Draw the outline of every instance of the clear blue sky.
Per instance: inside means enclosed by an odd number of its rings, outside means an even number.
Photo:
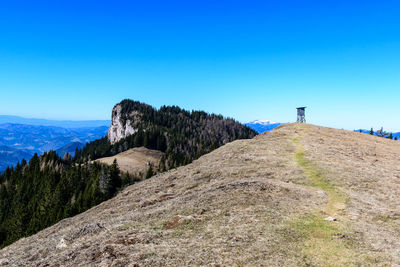
[[[295,106],[308,106],[307,115],[309,123],[348,129],[379,127],[400,131],[400,1],[250,1],[218,1],[214,0],[168,1],[3,1],[0,8],[0,114],[57,119],[109,119],[113,105],[126,97],[158,107],[162,105],[178,105],[187,109],[199,109],[232,117],[242,122],[258,119],[267,119],[284,122],[295,121]]]

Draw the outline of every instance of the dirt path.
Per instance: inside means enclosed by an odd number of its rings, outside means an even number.
[[[353,230],[345,218],[345,212],[347,196],[332,184],[323,176],[322,171],[307,159],[305,150],[300,141],[302,137],[306,134],[307,129],[300,126],[300,132],[296,136],[292,138],[292,142],[296,145],[295,162],[304,170],[304,174],[308,180],[307,185],[323,191],[327,198],[326,204],[316,209],[313,213],[304,215],[293,219],[289,224],[295,231],[304,240],[302,250],[304,265],[309,266],[360,266],[360,262],[366,262],[358,252],[357,254],[356,243],[352,237]],[[335,221],[326,220],[333,217]]]

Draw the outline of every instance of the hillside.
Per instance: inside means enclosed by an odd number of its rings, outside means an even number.
[[[127,172],[132,175],[139,175],[140,173],[144,175],[148,169],[150,164],[153,166],[158,166],[163,154],[161,151],[153,150],[148,149],[144,147],[136,147],[138,148],[133,148],[126,151],[120,153],[114,156],[97,159],[96,161],[109,165],[113,163],[114,159],[116,159],[120,170],[123,174]]]
[[[113,122],[110,129],[123,134],[119,141],[111,143],[100,126],[103,138],[93,141],[77,152],[74,158],[63,156],[64,152],[73,153],[80,144],[72,140],[58,151],[52,151],[39,155],[35,154],[29,161],[22,160],[13,167],[7,168],[0,175],[0,249],[22,238],[29,236],[63,219],[80,213],[112,197],[123,188],[155,174],[182,165],[188,164],[193,160],[232,140],[252,137],[257,134],[249,128],[233,120],[218,115],[197,111],[188,112],[178,107],[163,107],[158,110],[148,105],[130,100],[125,100],[115,106],[112,112]],[[18,136],[7,134],[8,141],[24,138],[29,142],[34,135],[38,136],[35,141],[41,142],[45,138],[66,141],[65,137],[70,134],[81,133],[93,139],[90,128],[76,128],[72,130],[57,127],[7,124],[0,126],[0,134],[4,131],[13,130]],[[128,124],[132,126],[132,132],[127,135],[126,128]],[[119,168],[118,161],[122,166],[122,174]],[[46,140],[46,147],[52,143]],[[54,131],[63,135],[57,135]]]
[[[400,144],[394,141],[349,131],[331,129],[310,125],[288,124],[249,140],[234,141],[202,157],[190,164],[158,175],[152,178],[128,187],[113,198],[79,215],[62,221],[30,237],[22,239],[0,251],[0,263],[15,266],[69,266],[84,265],[117,266],[205,265],[286,266],[400,266],[400,167]]]
[[[97,162],[81,164],[75,164],[68,158],[61,158],[54,150],[38,156],[36,153],[28,162],[23,160],[14,167],[6,169],[0,176],[0,248],[12,243],[21,238],[34,234],[43,229],[54,224],[64,218],[78,214],[114,196],[121,187],[123,181],[125,186],[136,181],[125,175],[122,182],[117,164],[109,166]]]
[[[112,119],[107,138],[100,139],[87,144],[85,148],[79,151],[76,156],[76,161],[81,162],[89,159],[94,160],[99,158],[113,156],[128,149],[142,146],[147,148],[164,152],[164,157],[161,159],[159,169],[164,170],[188,164],[199,157],[229,142],[239,139],[246,139],[254,137],[257,133],[248,127],[230,118],[224,118],[222,115],[210,114],[203,111],[188,111],[175,106],[163,106],[158,109],[141,102],[125,99],[113,107],[112,114]]]

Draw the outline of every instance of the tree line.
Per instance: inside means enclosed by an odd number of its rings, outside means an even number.
[[[393,136],[393,133],[389,132],[383,130],[383,127],[380,127],[382,128],[376,131],[375,132],[373,128],[370,129],[369,134],[372,135],[384,138],[387,138],[393,140],[398,140],[398,138]],[[360,133],[362,133],[362,130],[359,130]]]

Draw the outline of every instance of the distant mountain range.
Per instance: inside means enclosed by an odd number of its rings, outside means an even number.
[[[109,126],[111,122],[110,120],[85,120],[81,121],[63,120],[52,120],[33,118],[26,118],[17,116],[5,115],[0,115],[0,124],[10,123],[15,124],[23,124],[41,126],[53,126],[65,128],[85,128],[89,127],[92,128],[94,127]]]
[[[46,151],[55,150],[61,156],[68,152],[73,156],[76,148],[81,149],[87,143],[103,137],[107,134],[110,122],[106,120],[102,121],[56,121],[40,119],[32,119],[13,116],[0,115],[0,173],[7,167],[15,164],[23,159],[29,160],[35,153],[41,154]]]
[[[254,130],[258,133],[263,133],[263,132],[272,130],[277,127],[283,124],[285,123],[282,123],[274,122],[267,120],[257,120],[244,124]]]
[[[28,151],[32,153],[40,153],[51,150],[55,150],[70,143],[75,142],[85,143],[105,136],[108,130],[107,126],[94,127],[76,128],[70,129],[51,126],[39,126],[20,124],[12,124],[9,123],[5,124],[0,124],[0,145],[7,146],[16,149],[20,149]]]
[[[29,152],[22,149],[17,149],[2,145],[0,145],[0,173],[2,172],[1,171],[6,169],[7,167],[15,164],[23,159],[25,159],[29,160],[33,155]]]

